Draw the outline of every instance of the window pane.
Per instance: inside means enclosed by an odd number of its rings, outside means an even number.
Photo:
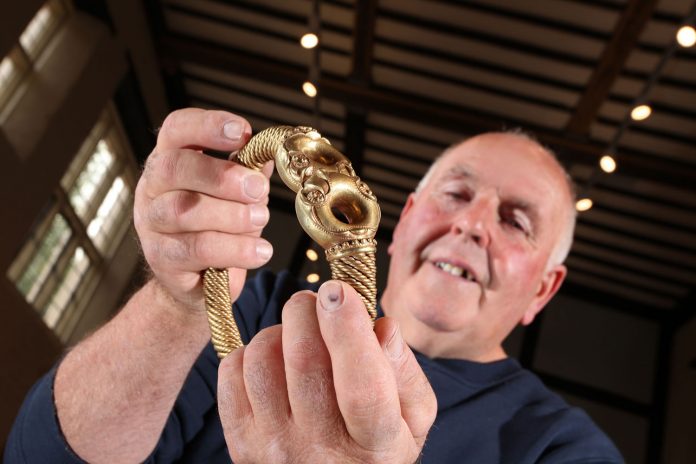
[[[28,25],[20,37],[20,44],[30,58],[34,60],[38,57],[49,41],[50,38],[56,30],[60,22],[66,14],[66,10],[63,4],[58,0],[49,0],[37,13]]]
[[[96,195],[101,185],[115,161],[115,157],[111,151],[106,141],[100,140],[97,144],[95,151],[86,164],[83,170],[79,175],[69,193],[70,202],[76,213],[84,222],[88,219],[87,214],[94,205]]]
[[[122,216],[125,210],[126,205],[130,197],[130,191],[121,177],[117,177],[114,181],[98,210],[94,218],[90,223],[87,229],[87,234],[94,242],[100,252],[105,253],[106,245],[119,225],[118,221]]]
[[[79,247],[75,251],[70,262],[65,270],[61,279],[52,296],[43,316],[44,320],[49,327],[54,328],[70,303],[73,302],[73,297],[89,268],[89,259],[83,248]]]
[[[20,81],[21,75],[21,71],[16,61],[16,53],[11,53],[4,57],[0,63],[0,110],[7,103]]]
[[[46,280],[64,248],[72,235],[72,231],[64,217],[57,214],[52,221],[45,236],[38,246],[36,251],[27,267],[17,282],[17,286],[29,302],[33,303],[36,297]]]
[[[26,51],[27,51],[31,56],[36,49],[36,45],[40,40],[43,32],[51,22],[51,13],[50,8],[45,4],[34,17],[20,37],[20,42]]]
[[[0,63],[0,94],[3,94],[11,85],[13,81],[14,77],[17,72],[16,66],[10,56],[6,56]]]

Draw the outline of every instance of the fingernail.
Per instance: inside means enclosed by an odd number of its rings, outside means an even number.
[[[240,121],[231,121],[224,124],[223,129],[223,133],[225,137],[231,140],[235,141],[240,140],[243,134],[244,126]]]
[[[324,310],[329,311],[334,311],[340,308],[343,302],[343,293],[341,284],[334,281],[326,281],[319,289],[318,293],[320,302]]]
[[[265,205],[257,204],[251,204],[250,207],[250,217],[251,223],[255,226],[264,226],[267,222],[269,217],[269,213],[268,209]]]
[[[259,242],[256,247],[256,252],[258,257],[266,261],[270,259],[273,253],[273,249],[271,245],[267,242]]]
[[[244,190],[246,194],[250,197],[254,199],[258,199],[264,194],[266,181],[265,177],[261,174],[254,173],[252,174],[248,174],[244,179]]]
[[[394,333],[389,341],[386,346],[387,351],[392,358],[397,358],[402,355],[403,349],[403,344],[404,346],[403,340],[401,336],[399,328],[397,327]]]

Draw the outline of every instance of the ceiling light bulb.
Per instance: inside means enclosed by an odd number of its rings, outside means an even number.
[[[577,201],[576,204],[576,210],[581,212],[586,211],[592,208],[593,204],[592,200],[591,199],[586,197],[587,198],[582,198]]]
[[[315,283],[319,281],[320,277],[319,274],[315,273],[309,273],[306,278],[307,282],[311,283]]]
[[[319,41],[318,37],[316,34],[312,33],[307,33],[302,36],[300,40],[301,46],[306,49],[311,49],[317,46]]]
[[[313,249],[309,248],[311,249],[307,249],[306,254],[307,258],[311,261],[317,261],[318,257],[318,256],[317,252]]]
[[[631,118],[636,121],[641,121],[647,119],[651,114],[652,110],[650,106],[646,104],[642,104],[635,107],[631,112]]]
[[[617,166],[615,161],[613,157],[609,155],[605,155],[600,159],[600,163],[599,163],[602,170],[607,173],[611,173],[615,171]]]
[[[682,26],[678,31],[676,37],[678,42],[681,46],[686,48],[694,46],[696,43],[696,30],[691,26]]]
[[[303,83],[302,88],[305,94],[310,97],[315,97],[317,94],[317,88],[311,82],[307,81]]]

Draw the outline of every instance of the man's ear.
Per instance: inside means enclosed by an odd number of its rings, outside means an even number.
[[[406,216],[412,207],[414,203],[417,193],[413,192],[410,193],[404,206],[401,211],[399,221],[396,226],[393,233],[392,240],[387,250],[389,255],[392,255],[394,243],[398,238],[399,234],[401,220],[403,220]]]
[[[524,326],[531,324],[536,316],[544,307],[548,302],[558,291],[567,274],[567,269],[564,264],[559,264],[547,271],[541,281],[537,292],[527,311],[524,314],[520,322]]]

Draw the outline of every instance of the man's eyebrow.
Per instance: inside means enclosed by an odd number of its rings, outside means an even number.
[[[477,176],[465,165],[455,165],[448,169],[444,176],[447,178],[463,178],[467,179],[476,180]]]

